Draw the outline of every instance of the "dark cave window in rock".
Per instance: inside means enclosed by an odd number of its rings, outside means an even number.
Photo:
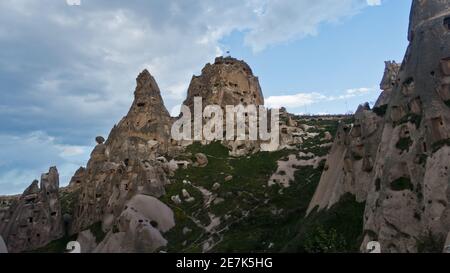
[[[129,164],[129,159],[128,158],[124,160],[125,167],[126,166],[130,165]]]
[[[448,29],[446,30],[450,30],[450,17],[446,17],[444,20],[444,26]]]
[[[30,199],[26,199],[25,202],[26,204],[30,204],[34,202],[35,200],[35,198],[28,198]]]
[[[411,94],[414,90],[414,79],[411,77],[404,81],[402,89],[402,93],[406,96]]]
[[[156,221],[152,220],[151,219],[150,224],[155,228],[159,227],[158,226],[158,223]]]
[[[29,223],[33,223],[33,217],[29,217],[29,219],[28,217]]]
[[[56,216],[57,212],[53,212],[52,211],[51,216]]]
[[[145,103],[144,103],[140,102],[142,103],[137,103],[137,106],[140,107],[144,107],[145,105]]]

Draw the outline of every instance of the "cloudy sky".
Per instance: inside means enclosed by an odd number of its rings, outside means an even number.
[[[97,135],[107,136],[111,128],[129,110],[137,74],[146,67],[156,78],[168,109],[173,112],[184,98],[191,76],[199,73],[204,64],[227,51],[234,57],[246,60],[259,78],[268,106],[286,106],[292,113],[344,113],[355,109],[360,102],[376,100],[379,93],[378,86],[384,67],[384,61],[392,59],[401,61],[407,44],[406,38],[410,0],[207,0],[129,0],[0,0],[0,194],[19,193],[50,166],[56,165],[61,173],[61,185],[67,184],[70,177],[79,166],[85,165]]]

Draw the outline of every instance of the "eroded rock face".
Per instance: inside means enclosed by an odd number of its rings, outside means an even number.
[[[80,167],[75,173],[71,179],[69,183],[69,187],[67,187],[71,190],[75,190],[80,188],[84,181],[84,180],[86,173],[86,169],[82,167]]]
[[[192,114],[194,114],[194,97],[202,97],[202,110],[209,105],[217,105],[221,107],[225,118],[226,106],[236,106],[241,105],[245,107],[251,105],[259,106],[264,104],[264,99],[258,79],[253,73],[248,64],[242,61],[229,57],[217,57],[213,65],[208,63],[203,69],[200,76],[194,76],[191,81],[188,91],[187,97],[183,104],[190,108]],[[248,134],[246,140],[223,141],[223,144],[230,148],[230,156],[241,156],[260,151],[260,142],[248,140]],[[226,133],[226,120],[224,117],[224,136]],[[208,142],[204,141],[205,145]]]
[[[264,105],[264,100],[258,78],[254,76],[252,70],[245,62],[229,57],[218,57],[213,64],[208,64],[203,68],[201,76],[194,76],[191,81],[188,92],[187,98],[183,104],[190,108],[193,114],[194,97],[203,97],[203,107],[214,104],[223,107],[227,105],[237,105],[241,104],[246,105]]]
[[[450,125],[450,1],[425,1],[417,0],[413,2],[409,35],[410,44],[400,69],[396,72],[398,66],[394,63],[388,63],[381,87],[385,90],[372,111],[363,106],[356,112],[354,126],[346,132],[341,129],[328,160],[327,166],[315,195],[310,205],[310,210],[317,206],[325,208],[336,202],[343,192],[354,192],[358,198],[366,200],[364,223],[365,237],[361,247],[362,252],[366,249],[367,242],[375,240],[380,241],[383,252],[415,252],[419,250],[418,245],[431,236],[434,240],[443,245],[450,228],[450,189],[449,185]],[[333,182],[333,176],[339,178]]]
[[[356,196],[356,200],[360,202],[366,200],[369,185],[372,183],[374,172],[374,162],[377,156],[378,150],[378,145],[380,141],[384,123],[384,112],[391,97],[392,82],[396,83],[397,67],[396,63],[386,62],[386,67],[382,82],[380,86],[384,89],[374,109],[370,109],[368,103],[359,106],[354,116],[354,122],[351,127],[345,124],[340,124],[331,150],[327,158],[327,162],[319,184],[308,208],[308,213],[317,208],[318,210],[327,209],[337,203],[344,194],[351,193]]]
[[[0,233],[5,240],[10,252],[18,252],[35,249],[43,246],[55,239],[59,239],[64,234],[64,230],[59,199],[59,175],[56,167],[51,167],[49,172],[41,176],[40,188],[36,179],[24,192],[20,198],[10,206],[7,215],[7,220],[2,222],[0,226]]]
[[[422,238],[430,235],[443,242],[450,229],[450,195],[448,161],[450,154],[450,113],[450,72],[448,68],[450,64],[450,28],[447,23],[450,17],[450,1],[413,1],[409,34],[410,43],[398,77],[386,115],[384,128],[377,158],[374,167],[374,182],[369,189],[365,218],[366,241],[376,239],[382,244],[382,250],[386,252],[414,252],[418,250],[417,243],[423,240]]]
[[[97,140],[97,145],[91,154],[86,170],[77,172],[72,180],[81,182],[78,204],[76,208],[71,233],[77,233],[99,221],[103,222],[103,227],[106,231],[112,228],[113,219],[119,217],[123,210],[125,203],[135,195],[140,193],[159,197],[164,194],[164,185],[168,183],[166,176],[168,172],[168,164],[157,160],[162,154],[168,153],[170,144],[170,129],[172,121],[168,112],[165,107],[161,97],[159,89],[154,79],[146,69],[138,76],[134,101],[128,113],[112,130],[108,138],[105,142]]]
[[[175,226],[174,216],[172,210],[163,203],[154,197],[143,195],[135,195],[127,204],[125,209],[115,223],[115,228],[107,234],[105,240],[103,240],[93,252],[105,252],[138,253],[153,252],[167,244],[167,240],[161,235]]]

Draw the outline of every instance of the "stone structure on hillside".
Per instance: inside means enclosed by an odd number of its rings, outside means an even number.
[[[209,63],[203,68],[200,76],[193,76],[188,89],[187,97],[183,104],[191,110],[192,116],[194,113],[194,101],[195,97],[202,97],[202,110],[209,105],[217,105],[221,107],[224,115],[223,125],[224,135],[226,134],[226,121],[225,114],[227,105],[236,106],[241,105],[245,107],[249,105],[256,105],[254,106],[264,105],[264,100],[258,78],[254,76],[252,71],[248,64],[243,61],[240,61],[231,57],[217,57],[213,65]],[[260,149],[260,142],[256,141],[226,141],[222,142],[230,149],[230,155],[235,156],[240,156],[259,151]]]
[[[450,177],[448,160],[450,153],[450,1],[429,1],[413,0],[409,37],[410,44],[400,69],[393,63],[387,63],[386,73],[382,83],[383,93],[374,108],[360,107],[355,115],[355,123],[352,128],[341,128],[329,158],[326,169],[309,208],[309,212],[316,207],[326,208],[338,201],[343,192],[354,192],[359,199],[366,201],[364,220],[364,240],[360,250],[365,251],[367,242],[376,240],[381,243],[383,252],[413,252],[420,251],[421,242],[433,240],[443,246],[450,229],[450,192],[449,181]],[[339,178],[333,182],[332,176]]]
[[[214,104],[220,106],[224,109],[226,105],[237,105],[241,104],[246,105],[264,105],[264,100],[258,78],[254,75],[249,65],[242,61],[229,57],[217,57],[213,65],[208,63],[203,69],[201,76],[193,76],[188,91],[187,98],[183,104],[190,108],[193,114],[194,97],[203,97],[203,107]]]
[[[10,252],[18,252],[35,249],[43,246],[50,242],[63,236],[64,232],[59,195],[59,175],[56,167],[51,167],[48,173],[42,175],[40,183],[36,180],[26,189],[19,199],[12,204],[3,218],[0,224],[0,234],[4,239]]]
[[[208,63],[203,69],[200,76],[193,76],[188,90],[188,94],[184,104],[191,110],[191,115],[194,114],[194,99],[201,96],[203,109],[209,105],[217,105],[221,107],[224,115],[223,125],[224,137],[226,134],[226,106],[256,106],[255,110],[258,111],[258,107],[264,105],[264,99],[258,79],[253,73],[248,64],[244,62],[231,57],[217,57],[213,65]],[[257,140],[249,140],[249,132],[247,128],[246,133],[246,140],[226,140],[222,143],[229,148],[231,156],[243,156],[263,150],[268,150],[272,151],[284,148],[288,148],[292,145],[299,144],[298,138],[292,137],[292,133],[297,132],[298,128],[290,117],[288,123],[288,115],[286,114],[286,119],[282,126],[284,126],[280,135],[280,142],[275,144]],[[245,114],[247,127],[251,116],[251,112]],[[269,109],[268,114],[268,128],[271,129],[270,119],[271,113]],[[184,144],[190,144],[193,142],[188,142]],[[202,142],[207,144],[207,141]]]

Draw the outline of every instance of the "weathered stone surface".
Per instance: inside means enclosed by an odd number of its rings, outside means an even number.
[[[376,234],[385,252],[417,252],[417,241],[429,234],[435,237],[445,237],[450,229],[450,196],[448,164],[450,153],[449,141],[450,131],[450,113],[445,86],[450,82],[450,78],[442,68],[442,64],[450,55],[450,30],[444,23],[450,15],[450,1],[419,1],[413,1],[409,34],[410,43],[397,79],[397,84],[393,90],[391,101],[387,110],[386,120],[379,149],[379,154],[374,165],[374,180],[379,182],[379,189],[373,184],[369,189],[364,228],[371,233],[366,236],[365,241],[375,239],[370,234]]]
[[[166,176],[170,172],[169,163],[157,159],[162,155],[167,153],[170,145],[170,129],[172,122],[171,118],[163,103],[160,91],[154,79],[146,69],[138,77],[134,101],[128,113],[112,130],[106,142],[100,142],[94,149],[85,171],[76,174],[73,180],[82,182],[77,206],[75,212],[71,233],[75,233],[83,230],[97,222],[102,221],[105,229],[108,230],[112,228],[110,219],[117,219],[122,213],[125,203],[135,195],[140,193],[158,197],[164,194],[164,185],[169,182]]]
[[[116,222],[117,230],[113,230],[108,233],[104,241],[100,243],[94,252],[111,252],[134,253],[153,252],[159,248],[166,245],[168,241],[163,238],[162,234],[175,226],[174,216],[172,210],[163,203],[154,197],[142,195],[135,195],[127,204],[124,210]]]
[[[18,200],[11,205],[7,213],[8,220],[1,223],[0,228],[0,232],[7,244],[9,252],[18,252],[35,249],[43,246],[53,240],[58,239],[63,236],[64,232],[59,195],[59,175],[56,167],[51,167],[49,172],[41,176],[40,188],[37,183],[40,183],[36,180],[27,188]]]
[[[309,212],[315,207],[326,208],[338,201],[343,192],[352,192],[361,200],[366,199],[364,222],[365,237],[360,250],[365,251],[367,242],[376,240],[381,243],[383,252],[418,252],[418,243],[431,235],[437,241],[446,237],[450,228],[450,195],[448,161],[450,154],[450,95],[449,91],[450,75],[447,68],[450,61],[450,28],[448,24],[450,16],[450,1],[429,1],[413,0],[409,36],[410,44],[400,69],[397,64],[388,62],[381,86],[384,90],[380,98],[372,111],[363,106],[358,109],[353,127],[347,128],[347,132],[341,128],[327,163],[328,169],[323,175],[309,208]]]
[[[194,114],[194,97],[202,97],[202,110],[209,105],[217,105],[221,107],[225,116],[226,106],[236,106],[240,105],[245,106],[254,105],[257,107],[264,104],[264,99],[258,79],[253,73],[248,64],[242,61],[229,57],[217,57],[213,65],[208,63],[203,69],[200,76],[193,76],[188,91],[188,95],[183,104],[190,108],[192,114]],[[229,148],[231,156],[243,156],[260,151],[260,141],[250,141],[247,134],[246,140],[231,140],[223,141],[223,144]],[[226,120],[224,117],[224,134],[226,134]],[[206,144],[208,142],[202,141]]]
[[[69,187],[71,190],[75,190],[81,187],[81,186],[84,181],[86,173],[86,169],[82,167],[80,167],[75,173],[71,179],[69,183]]]
[[[241,104],[246,105],[264,105],[264,100],[259,83],[258,78],[254,76],[252,70],[245,62],[229,57],[218,57],[213,64],[208,64],[203,68],[201,76],[194,76],[191,81],[188,91],[187,98],[183,104],[190,108],[193,114],[194,97],[203,97],[203,107],[214,104],[223,107],[227,105],[237,105]]]
[[[1,235],[0,237],[0,254],[8,253],[7,247]]]
[[[97,246],[96,239],[95,237],[90,230],[86,230],[79,233],[76,240],[80,245],[81,249],[81,253],[91,253]]]

